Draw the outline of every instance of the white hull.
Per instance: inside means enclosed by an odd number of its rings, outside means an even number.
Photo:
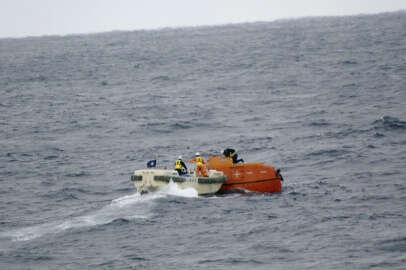
[[[223,173],[218,171],[212,170],[208,170],[208,177],[184,176],[179,176],[177,172],[173,170],[155,169],[143,169],[141,170],[136,170],[131,178],[138,192],[155,191],[163,187],[168,185],[170,181],[174,182],[180,189],[193,188],[197,191],[199,195],[212,194],[216,193],[219,190],[226,179]]]

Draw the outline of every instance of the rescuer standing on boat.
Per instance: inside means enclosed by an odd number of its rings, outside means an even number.
[[[186,174],[187,170],[187,168],[185,164],[182,160],[182,156],[179,156],[177,160],[175,162],[175,169],[178,173],[179,175],[184,174]]]
[[[195,158],[192,159],[187,162],[195,162],[196,170],[195,174],[196,176],[200,176],[201,175],[205,177],[207,176],[204,166],[206,163],[203,158],[202,158],[198,152],[195,154]]]

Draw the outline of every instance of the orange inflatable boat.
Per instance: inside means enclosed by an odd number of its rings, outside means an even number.
[[[231,159],[223,156],[216,156],[208,158],[207,168],[223,172],[227,176],[227,180],[223,184],[219,192],[228,192],[234,190],[243,189],[258,192],[281,192],[282,186],[281,182],[283,179],[278,170],[277,171],[271,166],[260,162],[238,163],[233,163]]]

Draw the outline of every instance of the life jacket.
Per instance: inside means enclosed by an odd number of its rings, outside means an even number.
[[[235,153],[235,150],[230,148],[228,148],[223,151],[223,155],[227,157],[232,157],[232,154]]]
[[[181,160],[179,159],[175,161],[175,169],[182,169],[182,167]]]
[[[196,157],[195,158],[196,166],[199,167],[203,165],[203,158],[199,156],[198,156]]]

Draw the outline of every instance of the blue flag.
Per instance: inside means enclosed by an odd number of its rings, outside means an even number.
[[[156,160],[151,160],[147,162],[147,168],[152,168],[156,167]]]

